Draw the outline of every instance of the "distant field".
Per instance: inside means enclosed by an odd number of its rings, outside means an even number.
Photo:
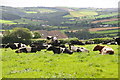
[[[0,20],[0,23],[9,24],[18,24],[13,22],[14,21],[6,20]]]
[[[72,11],[71,10],[70,15],[63,16],[66,17],[76,17],[89,16],[94,15],[98,15],[98,13],[90,11]]]
[[[103,28],[92,28],[88,30],[91,31],[97,31],[102,30],[115,29],[120,29],[120,27],[105,27]]]
[[[91,22],[92,23],[104,22],[108,23],[106,22],[111,21],[118,21],[118,19],[102,19],[104,20],[99,20]]]
[[[118,78],[118,46],[116,45],[108,45],[111,47],[115,50],[115,54],[113,55],[101,55],[100,56],[99,51],[92,51],[95,45],[86,45],[82,47],[86,47],[89,51],[90,49],[90,53],[80,53],[82,52],[77,53],[77,52],[71,55],[67,54],[52,54],[54,53],[50,51],[44,52],[44,50],[40,51],[36,53],[27,53],[16,54],[14,51],[16,50],[7,49],[7,51],[3,50],[5,49],[1,49],[2,51],[2,64],[3,62],[2,71],[2,77],[5,78]]]
[[[112,13],[110,14],[101,15],[94,17],[97,18],[101,18],[108,17],[117,16],[119,14],[117,13]]]
[[[25,13],[37,13],[39,12],[29,11],[25,11]]]
[[[19,22],[17,23],[21,24],[19,23],[24,24],[22,23],[27,24],[39,24],[43,23],[43,21],[33,20],[22,18],[23,19],[14,20],[12,21]]]
[[[118,24],[120,21],[110,21],[108,22],[104,22],[101,24]]]
[[[95,31],[90,33],[114,33],[119,31],[117,30],[106,30],[104,31]]]
[[[57,12],[55,10],[47,9],[40,9],[38,10],[42,13],[48,13]]]

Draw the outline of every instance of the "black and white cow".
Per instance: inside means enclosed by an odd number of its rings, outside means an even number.
[[[4,48],[9,48],[14,49],[18,49],[22,47],[26,47],[26,45],[21,43],[9,43],[5,45]]]
[[[77,47],[73,45],[69,44],[70,51],[71,50],[74,52],[89,52],[89,50],[85,49],[87,48],[81,47]]]
[[[46,49],[48,45],[44,43],[33,43],[29,45],[31,46],[29,47],[36,47],[38,50],[39,51],[43,50],[41,49]]]
[[[85,45],[85,44],[78,40],[72,41],[74,40],[70,41],[70,44],[75,45]]]
[[[118,43],[116,44],[120,45],[120,37],[118,38],[112,38]]]
[[[23,48],[20,48],[14,52],[18,53],[36,53],[38,50],[38,48],[34,47],[21,47]]]
[[[49,51],[53,51],[54,54],[58,54],[63,53],[73,54],[73,52],[66,47],[65,46],[65,45],[56,46],[50,45],[49,44],[47,50]]]
[[[85,44],[94,44],[94,41],[86,41]]]

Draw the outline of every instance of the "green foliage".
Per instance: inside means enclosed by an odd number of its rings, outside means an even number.
[[[5,78],[118,78],[118,46],[116,45],[108,45],[111,47],[115,50],[115,54],[113,55],[101,55],[100,56],[99,51],[92,51],[95,45],[84,45],[86,46],[81,46],[79,47],[84,47],[91,51],[90,52],[90,53],[77,52],[71,55],[67,54],[53,54],[53,52],[49,51],[45,52],[45,50],[40,51],[36,53],[22,53],[18,54],[14,52],[16,50],[7,49],[7,51],[4,50],[6,49],[1,49],[2,53],[2,65],[3,63],[2,70],[2,77]]]
[[[16,39],[20,38],[21,39],[31,39],[32,37],[30,30],[26,28],[14,28],[12,32],[11,31],[10,36]]]
[[[2,39],[3,43],[16,42],[23,42],[23,43],[27,42],[27,45],[29,41],[30,42],[31,37],[32,39],[32,35],[29,29],[25,28],[15,28],[10,32],[11,31],[6,31],[6,33],[5,33],[3,38]]]
[[[34,39],[41,38],[41,35],[37,32],[33,32],[34,37],[32,38]]]
[[[89,39],[95,42],[96,44],[101,43],[105,41],[113,41],[113,39],[111,38],[92,38],[94,39]]]

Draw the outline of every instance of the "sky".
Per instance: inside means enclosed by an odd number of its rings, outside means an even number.
[[[117,8],[118,7],[118,3],[120,0],[1,0],[0,3],[0,5],[4,6],[19,7],[39,7],[37,6],[42,7],[80,7],[78,8],[84,7],[88,7],[103,8]]]

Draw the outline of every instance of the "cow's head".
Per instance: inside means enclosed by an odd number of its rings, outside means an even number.
[[[85,49],[87,48],[82,47],[78,47],[79,52],[88,52],[89,54],[89,50]]]
[[[97,50],[101,51],[102,50],[104,46],[102,46],[98,45],[94,47],[93,51],[97,51]]]

